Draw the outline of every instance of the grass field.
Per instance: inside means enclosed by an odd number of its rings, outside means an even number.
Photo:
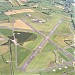
[[[72,48],[68,48],[67,51],[68,51],[73,55],[75,56],[74,51],[74,49]]]
[[[5,67],[0,69],[0,75],[7,75],[11,74],[10,71],[10,65],[9,65],[5,66]]]
[[[33,40],[25,42],[24,41],[23,47],[24,47],[31,50],[35,50],[36,47],[39,46],[40,43],[43,39],[43,37],[36,33],[35,32],[35,36],[34,34],[29,37],[28,40],[30,39],[34,39]]]
[[[67,36],[66,34],[66,36],[62,34],[58,34],[55,38],[54,41],[59,45],[62,47],[64,47],[68,46],[65,42],[65,40],[74,40],[72,38],[74,37],[72,36]]]
[[[9,51],[9,47],[6,45],[2,46],[4,45],[0,46],[0,55],[5,53]]]
[[[42,50],[43,52],[47,52],[52,51],[56,49],[55,46],[54,46],[50,43],[48,42],[43,48]]]
[[[12,30],[10,29],[0,28],[0,33],[8,37],[8,36],[12,35]]]
[[[20,65],[27,57],[29,55],[31,51],[19,46],[17,46],[17,63],[19,67]]]
[[[6,63],[6,61],[9,61],[9,52],[7,52],[1,55],[0,56],[0,69],[8,65],[10,63]]]
[[[67,62],[71,60],[63,54],[64,53],[58,52],[59,56],[63,58],[63,59]]]
[[[15,5],[19,5],[16,1],[12,0],[8,0],[13,4],[11,5],[17,6]]]
[[[28,71],[33,70],[37,70],[50,67],[51,66],[50,62],[54,62],[55,61],[55,57],[53,53],[51,52],[42,52],[38,54],[32,61],[28,66],[26,69]]]
[[[0,32],[0,39],[1,37],[0,41],[0,45],[7,42],[8,38],[2,34]]]
[[[32,30],[32,28],[31,28],[21,20],[15,20],[14,27],[15,28],[23,29]]]
[[[18,10],[14,10],[10,11],[10,10],[7,12],[5,12],[6,15],[10,15],[22,13],[27,12],[35,12],[31,9],[22,9]]]
[[[24,14],[20,13],[22,14],[17,14],[9,16],[10,20],[18,19],[18,17],[21,18],[31,25],[36,29],[37,29],[41,31],[50,32],[59,21],[62,16],[63,15],[61,15],[54,13],[50,16],[43,14],[37,11],[35,12],[31,13],[33,12],[27,13],[22,13]],[[40,24],[41,23],[32,22],[33,19],[45,20],[47,22]],[[27,17],[26,14],[31,14],[31,17]]]
[[[10,23],[4,22],[6,23],[0,23],[0,27],[1,26],[12,28],[12,24]]]

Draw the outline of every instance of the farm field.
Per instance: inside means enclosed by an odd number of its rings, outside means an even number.
[[[30,22],[29,20],[30,24],[31,25],[36,29],[42,31],[50,32],[53,28],[59,21],[61,19],[61,15],[60,17],[54,16],[56,17],[53,17],[54,15],[51,17],[50,15],[51,19],[50,18],[47,22],[43,23],[39,23],[41,24],[34,22]],[[37,18],[41,18],[43,19],[45,18],[39,17]],[[45,20],[46,22],[46,17]],[[57,13],[56,15],[58,15]],[[41,13],[41,15],[42,15],[42,14]],[[37,17],[37,16],[36,15],[36,17]],[[36,19],[36,18],[35,17],[35,19]],[[39,24],[39,25],[38,26],[38,24]]]
[[[28,12],[35,12],[31,9],[23,9],[19,10],[14,10],[10,11],[10,10],[7,12],[4,13],[7,15],[17,14],[21,13]]]
[[[0,33],[6,36],[7,37],[13,34],[11,29],[1,28],[0,29]]]
[[[8,22],[4,23],[0,23],[0,27],[3,27],[12,28],[12,24],[10,23],[6,23]]]
[[[14,28],[25,29],[32,30],[32,28],[31,28],[21,20],[15,20],[14,27],[13,25]]]
[[[30,55],[31,51],[22,47],[18,46],[17,47],[17,66],[20,66],[25,59]]]

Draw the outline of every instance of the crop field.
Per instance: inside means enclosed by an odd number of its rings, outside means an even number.
[[[16,6],[24,5],[24,2],[26,2],[26,0],[14,0],[16,1],[12,0],[8,0],[15,6],[18,5]]]
[[[2,46],[4,45],[0,46],[0,55],[5,53],[9,51],[9,47],[6,45]]]
[[[17,47],[17,65],[20,66],[20,65],[28,56],[31,52],[31,51],[22,47],[18,46]]]
[[[61,5],[54,5],[58,8],[63,9],[65,8]]]
[[[36,57],[34,58],[31,63],[28,65],[28,67],[26,68],[27,71],[30,71],[30,70],[39,70],[39,69],[44,69],[44,68],[47,68],[49,67],[52,66],[52,64],[50,64],[50,62],[55,62],[55,55],[52,52],[42,52],[38,54]],[[54,64],[53,65],[54,65]]]
[[[4,22],[6,23],[0,23],[0,26],[3,27],[12,28],[12,23],[10,23]]]
[[[42,51],[45,52],[49,52],[55,50],[56,50],[55,46],[54,46],[50,43],[49,42],[43,47]]]
[[[5,62],[9,61],[9,51],[5,53],[0,55],[0,69],[8,65],[9,64]]]
[[[0,32],[0,45],[4,44],[5,43],[6,43],[8,38],[2,34]]]
[[[70,27],[71,23],[69,19],[68,20],[67,19],[63,20],[63,21],[60,25],[56,30],[57,33],[58,31],[62,33],[67,33],[65,34],[70,33],[71,35]]]
[[[17,2],[13,0],[9,0],[12,4],[13,5],[15,6],[19,4]]]
[[[35,12],[31,9],[23,9],[19,10],[11,10],[10,12],[10,10],[7,12],[4,13],[7,15],[17,14],[21,13],[28,12]]]
[[[12,35],[12,30],[10,29],[0,28],[0,33],[8,37],[8,36]]]
[[[32,28],[31,28],[21,20],[15,20],[14,27],[15,28],[23,29],[32,30]]]
[[[10,65],[8,65],[0,69],[0,75],[6,75],[10,74]]]
[[[50,16],[42,14],[43,13],[37,12],[31,12],[29,13],[18,14],[12,15],[11,14],[10,19],[17,19],[18,17],[23,19],[24,20],[29,24],[31,25],[36,29],[41,31],[50,32],[59,21],[62,16],[63,15],[55,14],[55,13]],[[45,23],[33,22],[33,19],[37,19],[40,20],[45,21]],[[32,15],[30,16],[32,17],[25,16],[28,14]]]
[[[47,21],[47,22],[40,24],[41,23],[29,22],[34,28],[39,30],[42,31],[50,32],[59,21],[61,17],[62,16],[57,15],[59,14],[54,15],[56,14],[52,14],[56,17],[50,17],[52,18]],[[47,19],[46,17],[45,22]],[[40,18],[39,16],[38,18]],[[37,16],[36,15],[36,17],[37,17]]]

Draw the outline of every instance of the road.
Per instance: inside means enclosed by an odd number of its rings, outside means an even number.
[[[54,30],[50,31],[51,32],[47,35],[49,36],[46,36],[39,46],[36,48],[35,52],[32,53],[32,54],[26,62],[22,65],[21,70],[24,71],[25,71],[26,68],[35,56],[40,52],[41,48],[45,45],[49,38],[54,32],[60,24],[62,21],[62,19],[60,19],[60,20],[53,29]],[[38,33],[42,35],[41,32],[40,32],[37,30],[36,30]],[[34,29],[33,27],[28,24],[27,25]],[[25,20],[24,22],[26,23]],[[23,21],[23,20],[22,19],[22,21]]]

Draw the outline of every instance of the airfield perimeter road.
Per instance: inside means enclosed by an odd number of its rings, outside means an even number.
[[[62,51],[64,55],[66,55],[73,60],[74,60],[73,56],[70,54],[69,53],[67,54],[68,53],[64,51],[63,48],[62,48],[57,45],[51,40],[49,38],[54,32],[60,24],[62,21],[62,19],[59,20],[59,21],[53,29],[52,32],[51,30],[47,37],[45,36],[39,31],[34,28],[23,20],[21,18],[21,20],[27,24],[29,26],[40,34],[42,34],[45,38],[41,43],[32,54],[29,58],[22,66],[20,69],[23,71],[25,71],[26,68],[35,56],[39,53],[41,49],[45,44],[47,41],[48,41],[54,45],[61,51]]]

